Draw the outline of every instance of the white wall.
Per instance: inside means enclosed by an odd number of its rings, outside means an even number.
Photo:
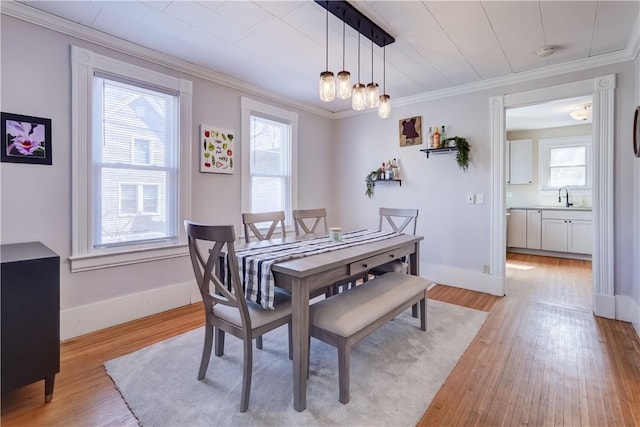
[[[240,172],[233,175],[203,174],[198,172],[198,133],[200,124],[207,124],[235,130],[240,135],[240,96],[248,96],[263,102],[269,102],[246,93],[188,75],[9,17],[1,15],[1,111],[52,119],[53,166],[4,163],[0,164],[1,198],[0,240],[3,244],[30,241],[41,241],[61,256],[61,335],[66,338],[138,317],[189,303],[193,294],[197,293],[189,260],[185,257],[70,274],[68,258],[71,252],[71,100],[70,44],[74,44],[109,56],[168,74],[187,78],[193,82],[192,218],[199,222],[240,224]],[[299,207],[327,207],[332,221],[333,209],[327,166],[331,164],[331,120],[299,110],[299,187],[306,189],[298,195]],[[271,101],[281,108],[291,108]]]
[[[394,108],[390,119],[382,120],[372,113],[345,118],[337,122],[335,143],[341,153],[335,179],[344,186],[339,195],[342,225],[347,227],[359,224],[374,224],[378,206],[419,208],[420,212],[418,232],[425,236],[421,256],[422,274],[436,281],[473,289],[482,288],[493,289],[493,281],[482,273],[483,266],[489,264],[490,256],[490,148],[490,119],[489,100],[491,96],[521,92],[615,73],[617,80],[615,111],[615,163],[614,168],[615,232],[613,236],[615,248],[615,289],[617,294],[632,295],[634,255],[632,238],[629,232],[634,223],[633,208],[633,162],[628,152],[628,142],[631,135],[628,112],[635,101],[635,85],[634,62],[619,64],[472,93],[460,95]],[[457,168],[453,153],[428,158],[418,150],[424,146],[398,148],[398,120],[413,116],[422,116],[423,130],[430,125],[446,125],[449,135],[465,136],[471,143],[471,164],[466,174]],[[402,168],[403,179],[402,187],[376,186],[376,194],[372,200],[365,198],[363,179],[367,172],[388,157],[399,157]],[[468,205],[465,200],[468,193],[484,195],[484,205]]]

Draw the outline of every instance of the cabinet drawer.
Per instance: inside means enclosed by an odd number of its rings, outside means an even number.
[[[349,264],[349,274],[352,276],[362,273],[373,268],[403,257],[408,255],[412,252],[406,248],[390,251]]]
[[[592,211],[582,211],[560,210],[542,210],[542,219],[547,219],[576,220],[592,220]]]

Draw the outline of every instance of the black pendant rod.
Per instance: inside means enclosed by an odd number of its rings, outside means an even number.
[[[314,0],[317,4],[326,9],[341,20],[369,39],[379,47],[383,47],[394,42],[395,39],[356,8],[346,1],[342,0],[326,1],[328,0]]]

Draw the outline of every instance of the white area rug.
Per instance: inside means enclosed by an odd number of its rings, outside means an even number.
[[[345,406],[338,401],[337,350],[333,347],[312,338],[310,370],[307,393],[307,409],[299,414],[293,409],[292,364],[287,355],[287,330],[285,326],[264,336],[264,350],[254,349],[253,377],[249,408],[245,414],[239,412],[242,369],[242,342],[227,333],[224,356],[219,358],[212,354],[206,377],[202,382],[196,379],[203,343],[203,327],[105,363],[105,369],[142,426],[314,426],[318,425],[355,426],[414,426],[425,412],[433,398],[487,317],[487,313],[437,301],[428,300],[428,332],[419,330],[419,319],[412,318],[409,310],[378,330],[354,347],[351,358],[351,379],[350,402]]]

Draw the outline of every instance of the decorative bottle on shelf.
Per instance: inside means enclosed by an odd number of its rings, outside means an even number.
[[[392,165],[393,179],[398,180],[400,179],[399,174],[399,170],[398,163],[396,158],[394,158],[392,162]]]
[[[441,146],[441,136],[439,132],[437,125],[433,134],[433,148],[440,148]]]
[[[442,148],[443,147],[447,147],[448,143],[446,140],[447,136],[445,131],[445,127],[446,126],[442,125],[442,131],[440,132],[441,136],[440,135],[441,141]]]
[[[432,131],[432,127],[429,127],[429,131],[428,135],[429,140],[428,145],[429,148],[434,148],[433,135]]]

